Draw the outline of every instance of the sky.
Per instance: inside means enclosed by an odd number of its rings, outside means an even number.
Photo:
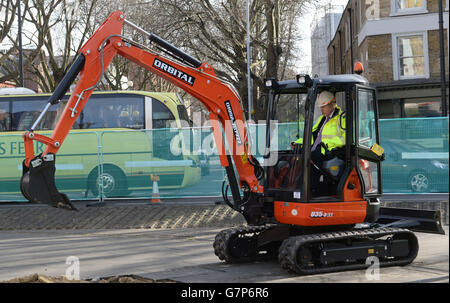
[[[300,28],[308,29],[303,33],[304,39],[299,46],[304,54],[298,63],[299,67],[297,71],[299,73],[311,72],[311,31],[310,31],[315,11],[314,9],[310,9],[308,13],[303,16],[299,21],[300,25]],[[349,0],[320,0],[315,2],[321,2],[325,4],[330,3],[334,5],[346,5]]]

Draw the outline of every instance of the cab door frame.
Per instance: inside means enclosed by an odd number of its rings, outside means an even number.
[[[377,101],[375,88],[357,84],[354,88],[353,98],[355,101],[355,113],[357,113],[354,120],[355,127],[354,134],[355,138],[354,142],[356,150],[355,155],[355,167],[358,173],[362,187],[362,198],[378,198],[382,193],[381,161],[385,158],[378,155],[371,150],[374,143],[380,145],[378,104]],[[360,145],[360,127],[363,127],[360,124],[360,110],[362,106],[359,96],[361,91],[367,91],[371,92],[372,96],[373,117],[375,134],[374,142],[369,146]],[[365,160],[376,165],[377,175],[377,192],[366,193],[366,184],[359,164],[361,160]]]

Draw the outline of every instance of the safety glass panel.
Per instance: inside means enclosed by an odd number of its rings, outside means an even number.
[[[275,108],[272,116],[271,129],[271,138],[270,147],[271,151],[291,150],[291,142],[303,143],[303,137],[305,122],[305,112],[306,94],[280,94],[275,96]]]
[[[265,190],[273,191],[274,196],[279,199],[286,201],[294,199],[300,199],[303,178],[302,169],[303,165],[301,157],[303,141],[305,122],[305,107],[307,96],[306,94],[280,94],[275,96],[274,111],[271,116],[270,154],[270,158],[264,160],[267,170],[267,182]]]
[[[371,148],[376,142],[376,129],[375,112],[374,97],[373,92],[369,90],[359,89],[358,92],[358,123],[359,127],[358,132],[358,145],[362,147]]]

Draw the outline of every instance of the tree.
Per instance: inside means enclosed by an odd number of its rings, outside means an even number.
[[[24,19],[24,15],[28,5],[28,0],[17,1],[5,0],[0,0],[0,46],[5,45],[13,45],[8,49],[0,49],[0,83],[7,81],[11,81],[16,80],[19,76],[19,70],[15,62],[14,57],[18,52],[18,36],[16,35],[15,37],[11,34],[13,29],[17,26],[16,22],[19,2],[26,9],[22,11],[22,20]]]
[[[217,74],[233,84],[238,90],[242,98],[244,109],[248,108],[247,99],[247,69],[246,28],[245,7],[242,1],[232,0],[213,1],[209,0],[154,0],[161,9],[160,11],[166,21],[164,25],[168,33],[166,38],[171,41],[175,41],[177,46],[183,47],[191,51],[203,61],[208,61],[215,69]],[[292,72],[296,49],[295,44],[300,37],[296,21],[301,15],[305,6],[310,0],[252,0],[250,11],[251,18],[250,23],[252,56],[251,75],[254,85],[254,94],[253,105],[261,95],[264,89],[263,78],[268,77],[283,78]],[[256,120],[265,119],[265,112],[261,106],[254,106],[255,111],[254,116]]]
[[[32,45],[33,50],[27,57],[28,62],[32,62],[38,59],[38,64],[31,64],[29,67],[30,72],[37,77],[39,85],[43,92],[52,92],[56,87],[72,64],[75,59],[75,55],[87,39],[92,31],[92,25],[90,21],[95,11],[97,0],[82,1],[68,0],[31,0],[26,16],[26,20],[35,30],[26,34],[27,37]]]
[[[104,75],[104,79],[100,87],[103,89],[111,89],[115,90],[130,89],[153,91],[173,91],[177,88],[169,82],[164,80],[145,69],[120,56],[116,56],[111,63],[109,69],[107,69]],[[158,9],[149,3],[136,0],[130,0],[126,1],[120,0],[111,1],[103,0],[100,5],[103,7],[103,13],[97,15],[95,23],[99,25],[106,19],[110,12],[120,10],[124,12],[126,19],[145,29],[153,29],[160,26],[162,22],[158,17]],[[125,25],[123,29],[123,35],[132,40],[140,43],[145,46],[148,46],[147,38],[140,33]]]
[[[247,92],[246,12],[243,0],[83,0],[28,0],[25,17],[27,23],[32,25],[33,30],[25,33],[31,49],[27,56],[28,67],[35,74],[42,90],[46,92],[52,92],[73,61],[75,55],[85,41],[104,20],[111,11],[119,9],[124,11],[127,19],[147,30],[154,33],[203,61],[210,63],[215,69],[217,74],[234,85],[242,98],[243,108],[248,109]],[[251,46],[252,50],[251,75],[253,87],[254,120],[265,119],[265,111],[257,101],[262,96],[264,89],[263,79],[267,77],[284,78],[293,78],[296,58],[300,53],[296,46],[301,36],[298,30],[298,21],[310,0],[252,0],[250,11]],[[128,84],[126,80],[133,80],[133,89],[148,90],[177,90],[174,86],[132,63],[117,56],[105,74],[100,86],[103,89],[124,89]],[[139,34],[125,26],[125,35],[145,45],[149,44],[147,40]],[[1,32],[10,31],[5,28]]]
[[[22,2],[23,12],[23,17],[24,59],[24,69],[38,85],[42,92],[52,92],[61,80],[75,59],[75,55],[80,48],[90,35],[94,24],[90,21],[95,11],[97,0],[35,0],[7,1],[0,0],[0,8],[5,7],[4,26],[0,28],[0,37],[13,46],[0,58],[0,65],[7,62],[1,58],[9,57],[9,61],[13,61],[13,65],[9,64],[3,64],[6,73],[0,81],[12,80],[19,84],[17,65],[14,58],[17,54],[18,49],[17,36],[10,24],[14,18],[18,3]]]

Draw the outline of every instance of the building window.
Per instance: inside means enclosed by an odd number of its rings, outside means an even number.
[[[400,99],[391,99],[389,100],[383,100],[378,102],[380,119],[382,119],[401,118],[405,116],[403,108],[404,108],[403,101]]]
[[[391,0],[391,6],[392,10],[391,10],[393,15],[399,14],[403,14],[420,13],[427,12],[426,5],[426,0]]]
[[[409,118],[420,117],[441,117],[442,110],[441,107],[441,101],[439,96],[434,97],[427,97],[419,98],[403,99],[404,107],[405,117]]]
[[[350,48],[351,44],[350,26],[349,22],[346,22],[345,25],[345,49],[348,50]]]
[[[416,76],[425,74],[424,54],[423,47],[423,36],[411,36],[407,37],[398,37],[399,62],[400,64],[400,76]]]
[[[396,9],[403,9],[418,8],[422,8],[424,3],[424,1],[422,0],[396,0]]]
[[[426,33],[421,33],[417,34],[403,35],[394,36],[394,43],[396,50],[394,53],[394,58],[397,62],[394,62],[394,72],[396,76],[396,80],[400,79],[417,78],[429,78],[428,56],[427,35]]]

